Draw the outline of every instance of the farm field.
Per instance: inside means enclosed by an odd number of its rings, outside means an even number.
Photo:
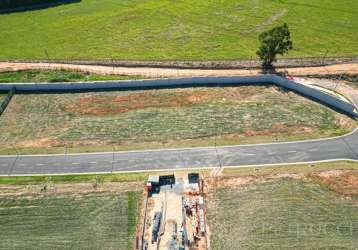
[[[51,153],[105,151],[137,149],[202,146],[224,145],[280,141],[325,137],[344,134],[356,127],[354,121],[323,106],[293,93],[284,91],[272,86],[241,86],[239,87],[218,87],[127,91],[61,94],[19,94],[15,95],[6,110],[0,118],[1,153]]]
[[[71,71],[61,70],[24,70],[26,71],[8,72],[0,72],[0,83],[28,82],[67,82],[90,81],[118,80],[138,79],[140,77],[131,76],[109,75],[104,75],[88,73]]]
[[[1,191],[0,200],[1,207],[0,214],[0,228],[1,232],[0,239],[0,249],[126,249],[132,249],[135,238],[135,231],[138,213],[138,203],[141,197],[140,192],[136,191],[123,191],[114,185],[109,188],[102,187],[97,191],[90,185],[72,184],[70,185],[57,185],[55,189],[48,186],[47,191],[42,191],[44,186],[0,186]]]
[[[211,188],[208,195],[208,221],[210,229],[210,241],[211,249],[356,249],[358,245],[357,235],[358,231],[358,175],[357,164],[350,170],[309,171],[308,175],[296,170],[295,173],[284,172],[277,174],[266,172],[266,176],[245,175],[239,176],[232,175],[218,180]],[[335,163],[338,168],[339,163]]]
[[[48,8],[29,11],[0,14],[1,60],[16,59],[99,59],[176,60],[202,60],[256,58],[256,51],[258,47],[258,33],[287,21],[291,31],[295,49],[287,56],[298,57],[348,56],[357,54],[358,49],[356,28],[358,24],[358,2],[349,0],[334,1],[328,0],[313,0],[259,1],[243,0],[207,1],[203,0],[195,1],[184,0],[180,1],[162,1],[148,0],[142,1],[82,0],[74,3]]]

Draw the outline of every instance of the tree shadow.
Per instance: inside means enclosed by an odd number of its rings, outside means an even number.
[[[24,12],[28,11],[44,9],[54,7],[61,5],[76,3],[83,1],[81,0],[53,0],[55,1],[47,0],[43,0],[42,3],[29,5],[18,7],[11,7],[11,4],[8,8],[5,3],[1,4],[0,5],[0,15],[5,14],[7,14],[17,12]]]
[[[277,72],[275,66],[273,65],[261,65],[261,73],[264,74],[275,74],[280,75],[283,73],[279,73],[278,70]]]
[[[285,78],[290,76],[287,70],[284,70],[278,71],[274,64],[268,65],[266,65],[262,64],[260,70],[261,68],[260,73],[263,74],[272,74],[280,76]],[[280,69],[279,67],[278,69]]]

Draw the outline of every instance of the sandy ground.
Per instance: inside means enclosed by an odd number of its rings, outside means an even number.
[[[229,69],[225,70],[217,69],[204,70],[196,69],[184,69],[164,68],[142,67],[113,67],[107,66],[85,65],[62,64],[58,63],[16,63],[0,62],[0,72],[35,69],[63,69],[87,72],[102,74],[131,75],[142,76],[151,78],[160,77],[181,77],[204,76],[241,76],[256,75],[262,73],[262,71],[258,69],[253,70],[235,69]],[[358,63],[353,63],[351,64],[341,64],[318,67],[306,67],[290,68],[285,69],[283,68],[277,70],[280,72],[287,71],[289,75],[298,76],[314,75],[347,74],[358,74]]]

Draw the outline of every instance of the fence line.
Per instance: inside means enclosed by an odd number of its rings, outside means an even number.
[[[162,79],[136,80],[105,81],[95,82],[58,83],[0,83],[0,90],[5,90],[9,91],[15,88],[17,91],[28,92],[60,92],[83,91],[117,90],[135,89],[156,88],[185,87],[214,86],[229,84],[231,85],[250,84],[272,84],[289,89],[318,101],[322,103],[354,117],[358,117],[358,113],[354,104],[344,101],[339,98],[311,87],[287,79],[273,74],[266,74],[264,75],[236,77],[198,77],[184,78]]]
[[[162,60],[158,61],[152,60],[131,60],[111,59],[107,58],[98,60],[84,59],[57,59],[28,60],[6,60],[2,62],[34,63],[56,63],[84,65],[114,66],[131,67],[148,67],[167,68],[190,69],[260,69],[262,66],[262,60],[250,58],[237,60],[207,60],[203,61],[199,60]],[[273,64],[277,67],[282,67],[286,68],[295,67],[302,67],[323,66],[335,64],[350,63],[358,63],[358,55],[354,55],[349,57],[328,57],[323,55],[320,57],[285,58],[280,58]]]

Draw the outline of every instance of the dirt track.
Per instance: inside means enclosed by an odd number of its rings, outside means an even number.
[[[165,68],[143,67],[113,67],[107,66],[85,65],[66,64],[54,63],[16,63],[0,62],[0,72],[33,69],[63,69],[87,72],[102,74],[131,75],[141,76],[153,78],[158,77],[180,77],[203,76],[243,76],[260,74],[262,70],[254,69],[256,70],[233,69],[207,69],[203,70],[197,69],[181,69]],[[318,67],[306,67],[290,68],[286,69],[282,68],[278,69],[279,72],[287,71],[289,75],[297,76],[318,75],[326,75],[345,74],[358,75],[358,63],[353,63],[351,64],[341,64]]]

